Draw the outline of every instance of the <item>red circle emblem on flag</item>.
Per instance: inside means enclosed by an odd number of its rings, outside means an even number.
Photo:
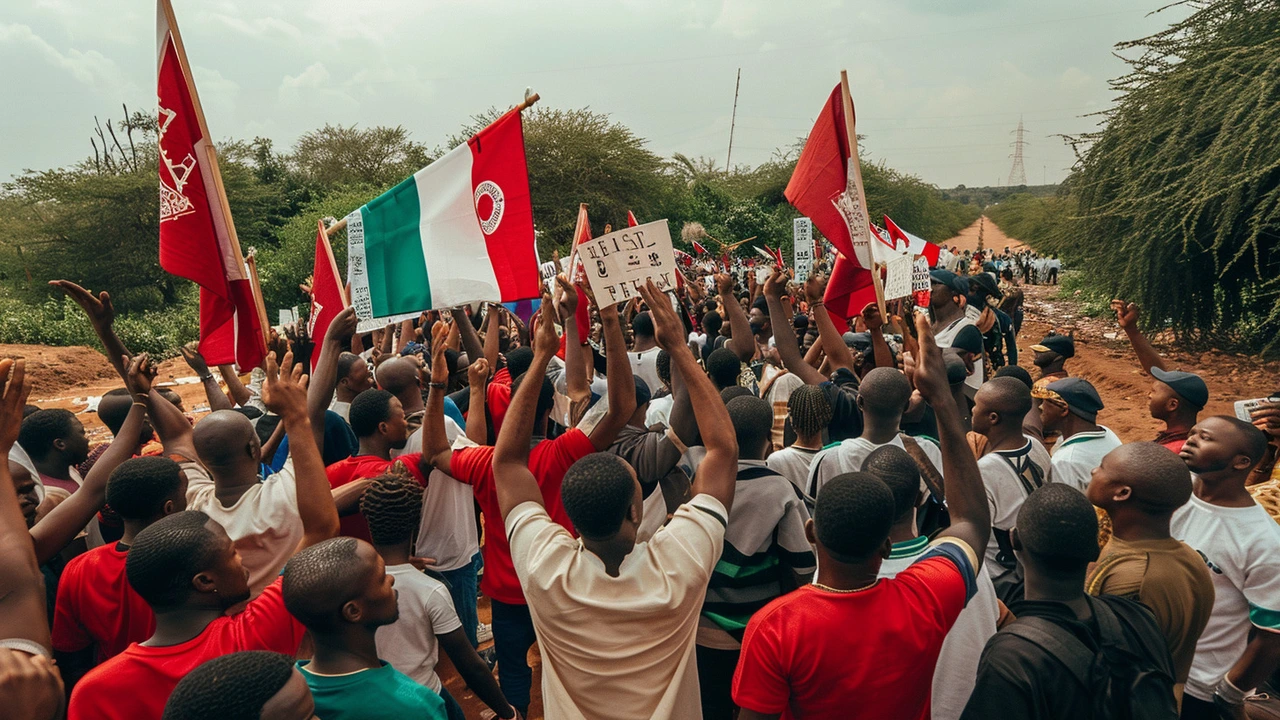
[[[502,219],[505,204],[502,190],[496,183],[486,180],[478,184],[475,189],[474,200],[477,215],[482,231],[486,235],[490,235],[496,230]]]

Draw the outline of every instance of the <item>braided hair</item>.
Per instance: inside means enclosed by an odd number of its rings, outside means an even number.
[[[292,657],[279,653],[263,651],[243,651],[222,656],[199,665],[178,683],[165,705],[162,720],[259,720],[264,705],[287,684],[293,674],[294,662]]]
[[[794,390],[787,401],[788,413],[792,426],[798,435],[809,437],[819,435],[827,428],[833,417],[833,410],[830,403],[821,387],[812,385],[804,385]]]
[[[402,473],[392,472],[375,477],[360,499],[360,511],[367,521],[372,541],[377,545],[395,545],[409,541],[419,525],[422,510],[423,496],[422,488],[416,481]]]

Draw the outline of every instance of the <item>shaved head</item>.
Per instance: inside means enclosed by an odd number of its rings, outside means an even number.
[[[902,413],[910,400],[912,392],[910,383],[902,372],[891,368],[873,368],[863,379],[859,389],[859,399],[865,411],[880,417],[891,417]]]
[[[987,435],[991,430],[992,426],[998,424],[1002,427],[1020,429],[1026,415],[1032,408],[1032,399],[1029,388],[1015,377],[996,377],[983,384],[975,395],[973,413],[973,428],[976,433]]]
[[[421,391],[417,366],[412,362],[404,358],[393,358],[382,363],[377,369],[376,379],[379,387],[391,393],[404,402],[405,396],[420,395]]]
[[[1131,488],[1132,500],[1137,507],[1151,514],[1168,514],[1185,504],[1192,494],[1192,480],[1190,471],[1180,457],[1163,446],[1153,442],[1136,442],[1123,445],[1111,451],[1102,461],[1108,465],[1108,472],[1115,475],[1116,480]]]
[[[230,468],[248,457],[256,463],[260,447],[257,435],[250,420],[243,415],[232,410],[219,410],[211,413],[197,423],[193,430],[193,442],[200,461],[209,468]]]

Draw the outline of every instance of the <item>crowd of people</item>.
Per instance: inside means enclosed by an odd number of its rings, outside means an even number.
[[[435,311],[362,335],[349,308],[314,338],[301,326],[274,329],[262,368],[209,367],[192,346],[182,352],[206,391],[211,411],[196,420],[156,379],[156,362],[120,342],[109,297],[59,281],[90,319],[122,383],[95,408],[114,439],[93,449],[74,413],[26,405],[32,387],[22,360],[0,359],[0,548],[0,716],[36,720],[273,720],[467,717],[441,679],[441,655],[493,718],[525,718],[532,702],[531,647],[541,658],[541,709],[545,718],[1241,718],[1263,700],[1280,660],[1280,527],[1254,495],[1273,488],[1280,404],[1259,406],[1250,422],[1203,413],[1210,391],[1199,375],[1168,366],[1139,329],[1137,306],[1117,300],[1116,316],[1151,383],[1149,413],[1165,427],[1148,441],[1123,443],[1105,424],[1108,402],[1076,368],[1074,338],[1056,333],[1030,343],[1035,375],[1017,364],[1023,282],[1056,281],[1058,266],[1024,251],[984,257],[943,251],[926,308],[869,305],[851,320],[827,312],[822,268],[809,278],[692,268],[678,290],[666,294],[650,283],[624,305],[599,304],[587,287],[557,276],[527,323],[496,304]]]

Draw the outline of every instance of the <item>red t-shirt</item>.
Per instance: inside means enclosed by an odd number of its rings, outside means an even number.
[[[935,665],[946,635],[963,608],[975,584],[973,567],[960,548],[949,543],[934,548],[896,578],[880,580],[868,590],[851,593],[834,593],[809,585],[777,598],[754,615],[747,627],[733,684],[733,700],[740,706],[763,714],[781,713],[783,718],[845,718],[852,717],[929,719],[930,694]]]
[[[52,634],[53,649],[60,652],[77,652],[96,644],[95,663],[99,664],[121,653],[132,643],[146,641],[154,631],[155,621],[151,608],[129,585],[125,572],[126,552],[113,543],[90,550],[67,563],[58,583]]]
[[[481,583],[481,590],[491,598],[507,604],[526,604],[520,584],[514,569],[504,523],[499,507],[494,483],[493,464],[494,446],[468,448],[454,451],[450,463],[453,475],[457,480],[471,485],[482,512],[484,524],[484,572]],[[558,438],[540,442],[530,450],[528,467],[539,483],[544,504],[550,518],[573,533],[572,524],[563,508],[560,492],[565,472],[579,459],[596,451],[593,444],[581,430],[573,429]]]
[[[486,409],[489,414],[495,436],[500,432],[501,425],[511,401],[512,395],[512,379],[507,368],[501,368],[486,388]]]
[[[397,462],[402,462],[409,473],[419,484],[425,487],[426,483],[420,468],[421,452],[399,456],[389,460],[370,455],[360,455],[349,457],[327,466],[326,473],[330,486],[334,489],[360,479],[376,477],[382,474]],[[367,522],[361,513],[357,512],[340,518],[340,535],[358,538],[368,542],[372,542]]]
[[[285,610],[281,589],[281,580],[277,579],[239,613],[214,620],[196,637],[184,643],[163,647],[152,647],[133,644],[120,654],[89,672],[74,688],[68,710],[68,720],[161,720],[165,703],[180,680],[203,662],[231,653],[249,650],[268,650],[292,656],[296,654],[306,629]]]

